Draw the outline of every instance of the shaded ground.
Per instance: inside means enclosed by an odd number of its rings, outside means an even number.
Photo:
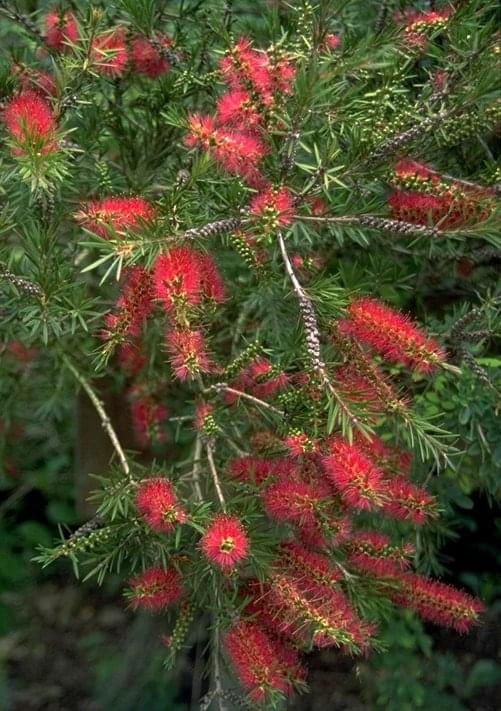
[[[100,593],[95,589],[62,580],[44,584],[29,594],[8,596],[19,618],[19,630],[1,639],[0,650],[4,671],[0,686],[0,708],[10,711],[183,711],[197,708],[190,702],[194,663],[188,656],[182,660],[175,678],[170,679],[161,665],[162,647],[158,640],[162,632],[161,619],[131,615],[126,609],[119,594]],[[309,656],[311,694],[292,700],[287,707],[291,711],[363,711],[374,707],[363,692],[371,674],[388,675],[388,670],[375,669],[366,662],[360,663],[328,650]],[[465,680],[477,660],[501,660],[501,614],[491,612],[482,627],[466,637],[434,630],[434,653],[431,659],[431,670],[437,653],[453,654]],[[501,686],[489,684],[461,701],[462,707],[476,711],[498,711]],[[462,690],[451,685],[446,691],[455,698],[462,695]],[[432,704],[426,711],[435,711]],[[423,667],[425,684],[427,670]]]

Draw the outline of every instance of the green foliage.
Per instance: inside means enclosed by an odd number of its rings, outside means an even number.
[[[464,711],[469,708],[480,688],[487,689],[496,687],[501,678],[501,666],[491,659],[479,659],[465,672],[458,660],[450,653],[433,649],[433,640],[416,618],[407,613],[393,616],[386,622],[382,635],[385,645],[385,653],[377,655],[372,665],[362,665],[361,674],[365,685],[366,697],[371,709],[387,709],[391,711],[410,711],[423,708],[434,709],[442,706],[459,711]]]
[[[37,12],[48,9],[43,3],[0,4],[0,100],[7,105],[32,70],[50,73],[57,93],[48,99],[57,124],[58,151],[45,152],[42,138],[25,145],[3,127],[0,172],[0,368],[2,488],[4,492],[0,583],[25,585],[33,569],[29,556],[37,546],[37,564],[69,559],[76,575],[103,583],[110,574],[125,579],[153,565],[172,566],[189,582],[189,600],[177,620],[169,619],[173,640],[166,666],[188,645],[191,619],[209,612],[214,637],[245,608],[238,573],[222,574],[201,554],[200,539],[215,512],[225,507],[242,520],[251,541],[245,576],[267,580],[279,543],[293,528],[271,525],[263,513],[258,486],[238,483],[226,473],[230,459],[248,454],[285,455],[284,439],[294,431],[314,442],[336,432],[351,442],[357,433],[383,435],[384,441],[413,451],[413,482],[430,487],[444,516],[423,529],[364,513],[356,521],[415,542],[415,565],[420,572],[443,572],[440,547],[453,536],[476,491],[498,501],[501,459],[498,282],[500,247],[494,139],[499,121],[495,43],[496,3],[477,0],[458,4],[448,21],[428,28],[421,49],[391,16],[395,3],[335,2],[267,3],[132,0],[60,4],[76,13],[80,41],[60,53],[46,45]],[[280,234],[295,265],[292,278],[275,230],[254,221],[248,207],[260,188],[225,171],[211,153],[186,145],[190,115],[212,115],[224,90],[220,59],[246,34],[275,62],[286,56],[296,71],[293,91],[282,93],[272,109],[262,103],[267,151],[261,167],[266,181],[290,189],[294,215]],[[145,364],[137,382],[121,370],[117,353],[127,336],[103,340],[103,318],[113,312],[131,266],[151,269],[160,253],[182,244],[213,255],[226,284],[227,297],[222,305],[196,306],[192,323],[205,334],[216,368],[183,383],[166,362],[166,313],[157,307],[140,332]],[[329,552],[331,564],[344,572],[343,589],[364,618],[388,620],[379,646],[387,649],[366,672],[370,704],[390,711],[446,706],[460,711],[482,685],[495,685],[500,671],[490,660],[479,660],[465,679],[452,656],[434,653],[432,639],[411,614],[396,615],[372,578],[348,571],[345,550],[335,545]],[[432,376],[417,374],[332,340],[333,324],[345,316],[349,301],[362,293],[412,314],[447,350],[447,360]],[[403,156],[431,165],[450,184],[480,191],[491,207],[486,218],[445,227],[429,218],[422,225],[391,219],[388,201],[396,161]],[[71,419],[73,386],[89,397],[116,455],[111,466],[96,472],[95,517],[88,528],[78,529],[71,487],[73,444],[79,436]],[[158,34],[167,34],[173,43],[159,48],[170,69],[154,80],[134,70],[129,59],[121,77],[103,72],[92,51],[96,38],[118,25],[125,27],[127,48],[137,34],[155,48]],[[128,398],[154,396],[168,412],[160,440],[145,453],[143,444],[119,441],[103,402],[106,388],[125,406]],[[169,476],[190,517],[170,538],[151,530],[133,505],[139,482],[153,476]],[[80,220],[86,202],[117,195],[141,195],[155,206],[155,219],[134,229],[111,228],[105,239]],[[380,367],[395,391],[377,415],[334,380],[335,367],[359,360],[372,378]],[[256,357],[269,358],[272,375],[287,374],[289,387],[272,401],[238,393],[235,407],[227,406],[228,389]],[[43,500],[43,518],[14,519],[30,491]],[[160,704],[153,676],[145,681],[142,705],[155,710]],[[192,426],[201,399],[214,408],[201,432]],[[102,679],[120,674],[115,657],[100,667]],[[26,429],[18,442],[13,434],[17,422]],[[126,695],[119,700],[125,710],[136,702]],[[463,583],[482,589],[466,572]],[[491,582],[486,597],[494,597],[497,581]],[[55,523],[64,527],[53,545]],[[339,47],[325,43],[339,34]]]

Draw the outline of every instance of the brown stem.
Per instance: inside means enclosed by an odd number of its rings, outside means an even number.
[[[122,468],[125,474],[130,480],[132,479],[129,466],[125,454],[114,429],[101,401],[99,399],[89,383],[71,362],[67,356],[63,354],[62,358],[64,363],[84,390],[90,399],[113,446],[117,455]]]
[[[208,442],[206,445],[206,451],[209,467],[218,499],[222,510],[226,513],[226,503],[221,486],[217,470],[215,464],[213,456],[213,446],[214,446],[212,442]]]

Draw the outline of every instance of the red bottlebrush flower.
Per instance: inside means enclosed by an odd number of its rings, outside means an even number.
[[[490,192],[486,190],[465,189],[454,182],[450,185],[440,183],[440,176],[434,176],[439,180],[430,183],[434,190],[440,191],[439,194],[425,194],[418,192],[397,191],[389,197],[388,201],[391,217],[426,226],[430,224],[444,230],[453,229],[467,225],[473,221],[480,222],[488,218],[492,211],[492,205],[489,200]]]
[[[404,31],[410,33],[423,33],[436,28],[436,27],[446,25],[453,11],[449,8],[445,8],[440,11],[426,11],[422,12],[410,9],[397,14],[397,20],[403,20],[405,23]]]
[[[211,404],[204,402],[200,402],[196,408],[196,413],[194,423],[194,429],[199,432],[207,436],[210,436],[218,432],[218,427],[213,414],[214,408]]]
[[[121,369],[127,376],[136,376],[142,369],[146,363],[146,358],[137,344],[125,342],[119,345],[118,352],[118,362]]]
[[[142,36],[137,36],[132,41],[131,52],[130,56],[134,70],[138,73],[153,79],[167,72],[170,67],[169,63],[151,43],[147,39]],[[157,36],[158,42],[164,47],[169,47],[172,43],[171,39],[165,36]]]
[[[81,210],[74,217],[89,231],[105,239],[115,235],[123,236],[128,230],[136,232],[142,222],[151,221],[155,216],[155,210],[145,199],[138,197],[111,197],[98,201],[91,201],[82,206]]]
[[[27,364],[35,358],[37,354],[37,349],[32,347],[31,348],[24,345],[21,341],[13,340],[5,344],[5,351],[10,355],[18,362],[23,364]]]
[[[130,589],[130,597],[133,608],[142,608],[152,612],[159,611],[178,602],[181,598],[183,594],[183,590],[180,576],[176,570],[171,568],[165,570],[159,567],[153,567],[146,570],[142,573],[129,581]]]
[[[250,42],[245,38],[240,38],[236,44],[231,48],[227,56],[221,60],[220,65],[223,76],[233,90],[250,88],[259,98],[265,106],[271,105],[273,98],[273,83],[270,71],[268,56],[263,52],[252,49]]]
[[[202,276],[200,270],[200,257],[199,253],[187,247],[177,247],[164,254],[159,255],[155,263],[153,276],[156,295],[163,303],[168,311],[177,306],[187,304],[193,305],[200,303]]]
[[[425,523],[428,518],[436,516],[436,500],[421,488],[411,483],[404,476],[396,476],[386,482],[386,496],[387,500],[384,504],[383,509],[384,513],[396,519],[408,520],[419,525]]]
[[[346,516],[326,516],[325,513],[322,517],[322,523],[318,522],[312,523],[309,522],[301,524],[298,530],[298,534],[301,541],[306,545],[322,549],[329,547],[341,545],[350,536],[351,530],[351,520]]]
[[[462,222],[458,220],[458,216],[452,214],[451,209],[453,203],[451,195],[432,195],[415,192],[397,191],[388,197],[388,203],[390,210],[390,215],[393,219],[402,220],[416,224],[426,226],[438,226],[444,229],[456,226]]]
[[[337,34],[327,34],[324,41],[324,48],[328,51],[333,51],[339,48],[341,41],[341,36]]]
[[[224,283],[216,265],[211,256],[208,254],[200,253],[198,259],[198,267],[200,272],[201,286],[201,291],[205,297],[219,304],[224,302],[225,298],[225,292]]]
[[[290,464],[287,460],[281,459],[271,459],[251,457],[247,456],[233,459],[230,463],[227,472],[231,477],[238,479],[243,482],[252,483],[259,486],[268,478],[275,477],[285,471],[290,471]]]
[[[91,58],[94,63],[97,72],[106,76],[113,77],[118,77],[123,75],[126,69],[128,59],[125,30],[121,27],[117,27],[111,32],[97,37],[92,43],[91,54]]]
[[[318,449],[318,444],[315,440],[311,440],[305,433],[293,433],[284,439],[284,444],[287,448],[292,456],[299,457],[307,453],[316,452]]]
[[[270,74],[272,89],[275,93],[282,94],[290,94],[292,91],[292,84],[296,75],[296,70],[285,54],[270,64]]]
[[[284,480],[270,486],[262,494],[263,503],[268,514],[273,520],[282,521],[288,521],[300,523],[314,523],[316,519],[316,514],[319,504],[325,499],[316,492],[315,486],[302,482],[288,481]]]
[[[385,358],[391,361],[398,362],[422,372],[429,372],[439,363],[444,360],[444,354],[435,341],[426,337],[412,322],[409,318],[393,310],[377,300],[366,298],[361,298],[352,302],[347,310],[351,319],[338,322],[339,330],[344,333],[371,347]]]
[[[354,432],[354,443],[363,450],[364,454],[370,458],[377,466],[385,471],[389,469],[397,473],[405,475],[410,473],[412,462],[412,457],[410,453],[397,447],[393,447],[385,443],[378,437],[375,434],[368,438],[359,432]]]
[[[447,8],[441,11],[428,11],[422,12],[414,10],[407,10],[401,13],[396,13],[396,20],[404,23],[403,32],[403,37],[406,44],[411,48],[423,52],[426,48],[428,44],[428,35],[437,29],[444,27],[447,23],[451,14],[451,10]]]
[[[56,140],[56,122],[49,106],[39,93],[29,90],[24,90],[8,102],[3,113],[3,118],[7,128],[17,145],[13,150],[14,155],[23,155],[28,150],[36,150],[43,154],[47,154],[56,151],[58,147]]]
[[[307,625],[304,620],[299,620],[297,616],[292,616],[287,606],[283,604],[282,600],[270,584],[265,584],[253,579],[248,581],[243,591],[249,600],[244,611],[253,617],[267,632],[289,638],[294,641],[296,645],[308,644],[308,634]]]
[[[297,652],[291,648],[286,648],[284,644],[266,634],[254,621],[245,621],[241,619],[234,624],[225,635],[224,644],[227,653],[242,685],[254,703],[259,703],[265,700],[270,692],[279,692],[287,696],[291,693],[293,682],[304,679],[305,672],[300,666]]]
[[[12,68],[13,72],[19,77],[23,92],[28,91],[33,91],[38,93],[44,99],[48,99],[57,96],[57,89],[54,77],[47,73],[42,71],[33,69],[19,65],[14,65]]]
[[[251,133],[261,126],[262,120],[262,115],[252,101],[248,92],[237,89],[226,93],[219,99],[217,106],[217,117],[218,123],[222,126],[232,126],[241,131]]]
[[[137,337],[145,321],[153,309],[153,298],[154,294],[151,275],[139,265],[130,270],[120,296],[116,305],[115,313],[110,315],[105,319],[108,330],[103,334],[107,338],[115,338],[122,339],[128,336]]]
[[[296,575],[278,570],[272,574],[272,582],[261,605],[267,615],[262,620],[273,618],[274,630],[304,643],[306,637],[311,637],[315,645],[321,647],[333,646],[353,648],[366,646],[372,629],[359,618],[342,591],[310,579],[303,573]]]
[[[370,381],[365,374],[360,372],[356,363],[351,362],[333,369],[333,377],[337,386],[342,393],[343,397],[353,402],[362,403],[366,412],[368,417],[372,417],[381,413],[384,411],[386,403],[375,384]],[[381,372],[382,382],[385,378]]]
[[[255,396],[261,399],[267,399],[273,397],[279,390],[283,389],[288,385],[289,379],[285,373],[281,372],[277,372],[273,365],[265,358],[259,357],[250,363],[233,384],[235,389]],[[225,393],[225,400],[229,405],[239,400],[239,396],[232,393]]]
[[[79,38],[77,25],[75,17],[71,12],[62,13],[56,10],[52,10],[45,18],[45,42],[51,49],[57,52],[67,52],[71,51],[71,45],[77,43]]]
[[[294,575],[303,576],[317,584],[331,586],[340,581],[343,576],[340,570],[334,570],[331,566],[328,558],[320,554],[308,550],[301,545],[291,542],[282,544],[279,549],[278,565]]]
[[[224,514],[214,516],[201,541],[201,547],[204,554],[209,561],[226,571],[233,569],[235,564],[243,560],[247,557],[249,550],[249,544],[247,536],[241,523],[237,518]]]
[[[197,114],[189,116],[189,124],[190,132],[185,138],[185,143],[190,149],[198,145],[207,150],[213,145],[215,140],[219,135],[216,128],[216,120],[211,116],[205,116]]]
[[[444,91],[447,85],[449,78],[449,72],[441,70],[436,70],[431,76],[431,81],[435,91]]]
[[[324,261],[320,256],[316,255],[303,256],[298,254],[293,254],[291,257],[291,263],[295,271],[299,272],[304,276],[308,276],[308,273],[319,271],[324,265]]]
[[[169,361],[177,378],[184,380],[195,376],[203,372],[212,372],[213,366],[207,354],[203,334],[199,331],[195,331],[187,329],[180,329],[178,330],[168,330],[166,338],[166,343],[169,354]]]
[[[397,575],[408,567],[410,563],[408,558],[413,552],[413,547],[409,543],[401,547],[392,545],[389,537],[376,531],[359,531],[352,536],[347,545],[349,563],[358,570],[364,572],[378,576],[390,576]]]
[[[385,489],[382,471],[378,469],[368,457],[354,444],[350,444],[341,437],[333,437],[328,443],[331,454],[323,459],[324,469],[329,479],[335,486],[344,502],[352,507],[360,509],[371,509],[382,506]]]
[[[162,426],[167,416],[168,412],[165,406],[155,400],[150,394],[141,392],[141,389],[133,389],[130,393],[132,397],[131,408],[131,412],[132,424],[135,438],[140,447],[147,448],[154,442],[162,443],[166,441],[167,437],[166,433],[162,430]]]
[[[277,391],[286,387],[288,383],[288,378],[286,374],[281,372],[277,373],[270,362],[263,358],[257,358],[249,364],[246,373],[251,382],[250,389],[255,396],[261,398],[269,398],[275,395]]]
[[[196,145],[201,145],[217,163],[226,171],[231,174],[238,175],[247,180],[250,185],[258,185],[263,181],[257,166],[268,150],[255,136],[247,133],[215,127],[215,122],[214,118],[192,115],[189,120],[190,132],[185,140],[187,146],[192,147]]]
[[[265,190],[254,197],[251,202],[250,207],[251,214],[261,218],[267,231],[274,231],[280,226],[291,224],[294,216],[294,201],[287,187],[283,186],[277,189],[270,186]]]
[[[424,164],[408,159],[402,159],[395,164],[394,173],[394,182],[402,185],[406,187],[415,186],[426,183],[431,183],[435,185],[440,182],[440,177]]]
[[[266,147],[253,135],[241,132],[232,132],[220,130],[214,147],[210,152],[218,164],[229,173],[240,176],[246,180],[252,186],[257,186],[261,184],[262,178],[257,166],[268,151]]]
[[[136,506],[139,512],[151,528],[157,531],[168,533],[174,531],[177,523],[184,523],[187,519],[187,515],[179,505],[177,497],[173,487],[168,479],[161,477],[156,477],[142,481],[138,489],[135,501]]]
[[[479,600],[466,593],[445,584],[414,573],[407,572],[402,574],[394,579],[399,584],[400,590],[390,592],[391,599],[397,604],[414,610],[424,619],[439,625],[453,628],[462,633],[467,632],[478,620],[479,614],[483,612],[484,606]]]

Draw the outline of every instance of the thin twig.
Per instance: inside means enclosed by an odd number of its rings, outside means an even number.
[[[25,31],[29,34],[42,46],[51,53],[53,50],[47,43],[45,37],[40,32],[35,25],[27,16],[23,15],[15,10],[8,7],[6,2],[2,0],[0,2],[0,10],[7,18],[23,27]]]
[[[219,625],[217,620],[215,618],[214,622],[212,644],[213,672],[213,679],[215,695],[218,701],[219,711],[226,711],[226,707],[223,701],[223,689],[221,679],[220,666],[220,662],[219,658],[220,654]]]
[[[359,216],[314,216],[294,215],[294,220],[314,222],[339,223],[353,223],[358,221]]]
[[[14,504],[26,496],[29,492],[35,488],[35,484],[30,481],[29,482],[25,482],[17,488],[4,500],[0,506],[0,519],[2,519],[6,511]]]
[[[239,390],[233,388],[224,383],[217,383],[210,386],[203,391],[207,393],[213,390],[226,392],[245,399],[282,417],[286,414],[283,411],[264,401],[254,396]]]
[[[203,497],[200,485],[200,461],[202,450],[202,438],[200,434],[197,434],[194,450],[193,459],[193,465],[191,473],[191,477],[197,500],[201,502],[203,501]]]
[[[221,508],[226,513],[226,504],[216,467],[214,462],[213,453],[213,446],[214,446],[212,442],[207,442],[206,447],[206,452],[210,470],[214,485]]]
[[[130,468],[116,433],[106,412],[102,403],[99,399],[89,383],[83,375],[79,372],[66,355],[63,355],[62,358],[64,363],[85,391],[91,401],[114,448],[126,477],[131,478]]]
[[[282,234],[279,232],[277,236],[280,249],[285,268],[292,284],[293,289],[298,300],[304,327],[307,347],[313,369],[323,385],[330,393],[346,416],[350,419],[353,425],[360,429],[360,421],[350,410],[332,384],[325,368],[325,364],[321,358],[320,339],[320,334],[314,308],[311,300],[304,290],[295,273],[290,260]]]
[[[405,236],[411,236],[415,235],[420,236],[437,237],[443,234],[441,231],[434,227],[428,227],[423,225],[419,225],[405,221],[393,219],[367,214],[352,216],[308,216],[296,215],[295,219],[299,221],[317,222],[331,224],[357,224],[374,229],[386,231]]]
[[[321,358],[320,339],[319,331],[313,304],[303,288],[296,275],[289,257],[282,234],[279,232],[277,236],[280,249],[285,268],[298,301],[302,317],[305,333],[307,348],[314,371],[319,375],[322,381],[326,381],[325,365]]]
[[[221,430],[222,433],[225,438],[225,442],[229,447],[231,449],[240,457],[244,457],[249,456],[249,453],[241,449],[238,446],[235,442],[229,438],[225,432]]]

